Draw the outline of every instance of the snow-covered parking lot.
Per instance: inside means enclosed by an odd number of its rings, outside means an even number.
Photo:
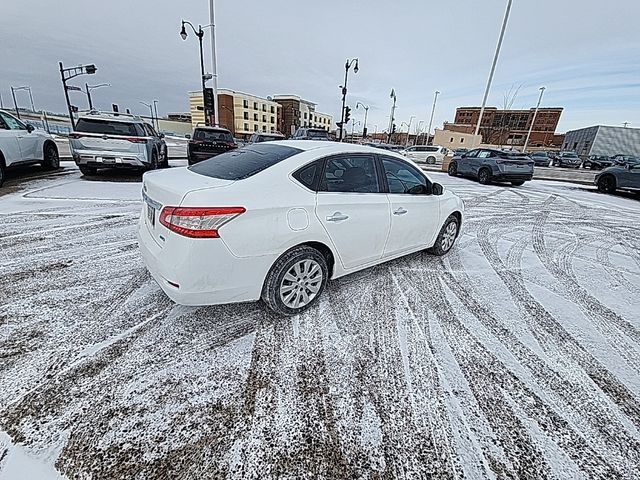
[[[640,201],[632,196],[605,196],[583,186],[534,181],[522,187],[487,186],[433,172],[430,176],[462,196],[466,205],[465,231],[451,253],[441,259],[420,253],[332,282],[316,307],[295,318],[274,318],[257,303],[193,309],[172,304],[145,271],[136,246],[135,225],[141,207],[138,181],[89,181],[69,167],[59,174],[31,178],[0,191],[0,478],[191,478],[481,478],[638,479],[640,466]]]

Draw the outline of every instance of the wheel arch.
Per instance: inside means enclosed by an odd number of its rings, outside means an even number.
[[[53,146],[54,149],[55,147],[56,152],[58,152],[58,148],[56,143],[52,140],[50,139],[46,139],[43,143],[42,149],[43,153],[43,160],[44,158],[44,154],[45,150],[49,145]]]

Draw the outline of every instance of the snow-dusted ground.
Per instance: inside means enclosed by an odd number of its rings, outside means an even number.
[[[420,253],[332,282],[316,307],[295,318],[273,318],[257,304],[193,308],[172,305],[146,273],[139,257],[134,234],[139,208],[139,182],[83,181],[75,170],[62,174],[25,181],[27,189],[11,188],[0,199],[0,479],[53,478],[59,473],[72,478],[485,478],[636,479],[640,468],[640,204],[637,199],[602,195],[574,186],[533,181],[522,187],[486,186],[437,174],[430,175],[465,198],[466,227],[453,252],[441,259]]]

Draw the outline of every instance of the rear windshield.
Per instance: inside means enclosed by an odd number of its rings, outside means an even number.
[[[519,152],[501,152],[501,156],[505,158],[516,160],[528,160],[531,158],[527,155]]]
[[[228,142],[233,142],[233,138],[230,132],[222,131],[216,131],[200,129],[196,129],[193,135],[193,139],[197,140],[201,140],[211,142],[221,141]]]
[[[259,142],[263,142],[281,140],[285,137],[281,136],[270,136],[260,135],[256,137],[254,141],[257,143]]]
[[[131,123],[94,119],[80,118],[77,123],[76,127],[76,131],[88,133],[92,133],[110,135],[139,136],[138,130],[136,128],[135,124]]]
[[[561,153],[562,158],[563,157],[576,158],[578,157],[576,153],[570,152],[566,152],[568,153]]]
[[[228,180],[241,180],[252,176],[292,156],[303,151],[299,149],[270,143],[254,144],[224,153],[199,163],[189,168],[193,172],[210,177]]]
[[[328,138],[328,134],[326,131],[322,130],[308,130],[306,134],[307,137],[314,138]]]

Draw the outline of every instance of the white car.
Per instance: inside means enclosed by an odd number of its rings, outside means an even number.
[[[437,146],[418,145],[409,147],[401,151],[400,153],[418,163],[436,164],[437,163],[442,164],[444,157],[450,152],[445,147]]]
[[[152,275],[171,299],[183,305],[203,305],[263,300],[270,309],[284,315],[294,314],[310,306],[320,295],[327,281],[405,255],[428,248],[433,254],[442,255],[451,249],[461,227],[463,203],[456,195],[433,182],[414,164],[397,154],[370,147],[332,142],[306,141],[277,141],[254,144],[222,154],[189,167],[144,173],[143,181],[143,208],[138,227],[138,239],[143,259]]]
[[[35,129],[30,125],[24,123],[14,116],[0,109],[0,187],[4,181],[6,169],[16,166],[40,163],[45,169],[59,169],[59,157],[57,147],[52,136],[44,131]]]

